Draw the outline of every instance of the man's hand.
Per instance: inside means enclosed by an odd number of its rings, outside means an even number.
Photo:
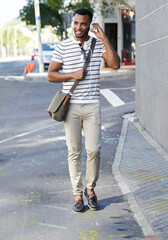
[[[93,26],[93,30],[90,32],[93,32],[96,36],[97,37],[102,40],[104,40],[102,39],[106,37],[106,36],[104,32],[101,28],[98,23],[94,23],[92,24]]]
[[[110,43],[106,35],[99,25],[98,23],[94,23],[92,24],[93,26],[93,30],[90,32],[93,32],[96,36],[97,38],[101,39],[104,43],[105,48],[106,50],[103,54],[102,56],[104,60],[105,60],[109,67],[111,67],[113,69],[118,69],[120,66],[120,59],[117,53]]]
[[[73,78],[79,80],[80,80],[84,79],[87,73],[87,71],[82,69],[79,70],[73,73]]]
[[[51,82],[64,82],[68,81],[68,80],[73,78],[74,79],[80,80],[84,79],[87,73],[87,71],[82,69],[78,70],[79,71],[66,73],[59,72],[59,68],[60,70],[62,66],[62,63],[57,62],[53,61],[52,60],[49,66],[48,75],[48,80]]]

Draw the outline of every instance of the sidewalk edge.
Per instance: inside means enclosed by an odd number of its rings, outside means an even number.
[[[149,143],[161,156],[162,157],[167,161],[168,161],[168,154],[160,144],[145,130],[142,131],[142,127],[139,123],[139,122],[135,123],[134,124],[136,128],[137,128],[140,133]]]
[[[134,71],[122,72],[114,72],[116,71],[112,72],[113,71],[109,72],[101,72],[100,75],[100,81],[117,80],[122,79],[133,78],[135,77],[135,73]],[[41,73],[35,73],[31,72],[33,73],[28,73],[25,75],[24,76],[24,80],[35,81],[40,81],[40,80],[44,81],[48,80],[48,76],[47,78],[48,73],[47,72]]]
[[[147,219],[138,205],[134,196],[126,182],[121,173],[119,167],[122,159],[122,155],[126,138],[127,134],[129,120],[128,118],[124,118],[121,132],[119,141],[116,152],[113,165],[112,168],[112,172],[123,194],[124,195],[125,195],[130,205],[131,210],[133,211],[134,215],[144,234],[147,240],[150,237],[156,237],[156,236],[152,228]]]

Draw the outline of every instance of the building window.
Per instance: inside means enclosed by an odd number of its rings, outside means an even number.
[[[135,13],[133,10],[127,9],[122,9],[121,12],[122,19],[123,35],[123,41],[122,58],[122,65],[135,65],[136,48],[135,41]]]
[[[117,40],[118,24],[116,23],[105,23],[105,33],[114,49],[117,51]],[[107,63],[105,63],[105,66],[108,67]]]

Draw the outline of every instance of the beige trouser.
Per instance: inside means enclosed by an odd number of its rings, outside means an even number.
[[[96,182],[99,176],[100,154],[101,129],[101,123],[100,108],[99,103],[89,104],[77,104],[71,103],[66,120],[64,123],[66,138],[68,149],[68,155],[69,169],[71,181],[74,193],[74,195],[83,195],[82,172],[81,158],[82,144],[82,130],[83,128],[85,139],[85,146],[87,154],[86,175],[86,188],[93,188],[96,186]]]

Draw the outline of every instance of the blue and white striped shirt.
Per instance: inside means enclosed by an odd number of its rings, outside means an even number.
[[[80,81],[71,98],[71,103],[94,103],[99,102],[100,94],[100,68],[102,55],[106,50],[103,41],[99,39],[96,39],[96,43],[93,54],[91,58],[90,62],[87,68],[87,73],[86,78]],[[81,52],[80,41],[76,41],[73,36],[70,38],[65,40],[56,46],[55,51],[54,49],[52,60],[57,62],[62,63],[62,72],[65,73],[74,72],[82,68],[85,62],[83,56]],[[63,83],[63,92],[68,93],[74,83],[75,79],[70,79]],[[84,47],[83,47],[86,51],[86,55],[88,55],[91,43],[93,37],[90,37],[88,41],[85,41]]]

